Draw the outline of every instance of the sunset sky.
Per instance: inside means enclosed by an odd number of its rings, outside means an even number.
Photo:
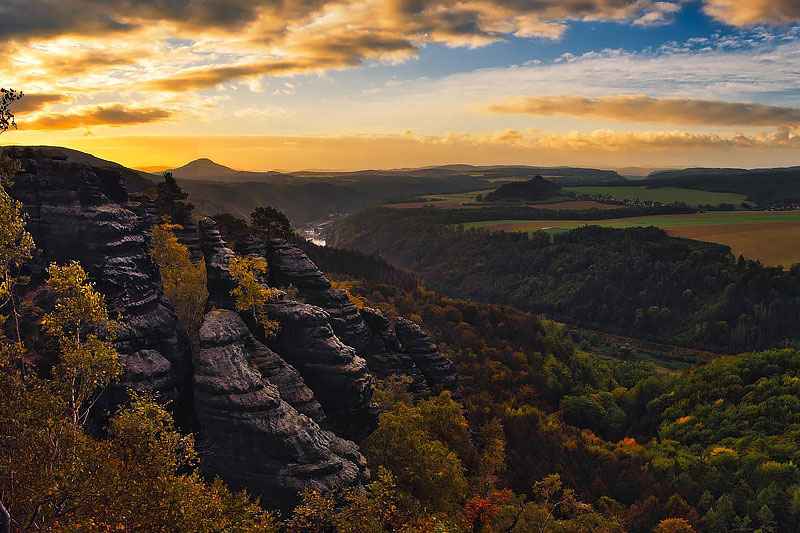
[[[0,5],[0,86],[21,89],[27,96],[15,107],[19,129],[2,134],[1,144],[44,144],[68,146],[131,166],[176,166],[202,156],[242,170],[405,167],[447,163],[559,165],[586,165],[606,168],[692,166],[800,166],[800,3],[796,0],[463,0],[230,0],[4,0]]]

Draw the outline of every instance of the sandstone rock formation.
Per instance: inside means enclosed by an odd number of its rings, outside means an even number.
[[[370,402],[373,390],[372,379],[364,360],[358,356],[353,348],[343,343],[336,335],[329,322],[330,315],[318,307],[287,299],[281,299],[269,303],[266,308],[269,318],[281,323],[277,337],[269,344],[281,357],[298,370],[319,401],[328,417],[328,426],[338,434],[353,440],[361,440],[375,428],[377,423],[377,407]]]
[[[268,351],[254,339],[242,320],[235,312],[220,310],[208,313],[200,332],[201,350],[194,360],[195,405],[202,432],[202,441],[211,451],[202,457],[202,469],[209,474],[218,475],[236,490],[244,488],[257,495],[269,506],[287,507],[296,503],[296,492],[306,488],[322,490],[359,484],[369,477],[365,462],[355,444],[322,430],[317,423],[296,410],[283,399],[278,388],[251,366]]]
[[[439,352],[438,347],[418,325],[401,317],[395,320],[395,334],[403,347],[404,352],[408,354],[425,377],[427,382],[431,386],[440,386],[451,390],[455,389],[457,382],[457,375],[453,363]]]
[[[230,292],[235,286],[230,274],[230,262],[234,256],[233,251],[228,248],[222,238],[214,220],[208,217],[200,220],[198,225],[200,246],[206,265],[209,294],[207,308],[235,310],[235,301]]]
[[[369,348],[370,334],[366,325],[355,306],[344,291],[333,289],[328,279],[307,256],[302,250],[282,239],[272,239],[268,248],[268,261],[270,265],[271,280],[273,285],[280,287],[294,285],[306,302],[321,308],[329,314],[329,321],[337,336],[346,344],[356,349],[359,354],[364,355]]]
[[[120,174],[113,170],[69,163],[65,161],[22,159],[24,170],[17,174],[11,194],[23,203],[25,211],[29,215],[28,228],[37,244],[37,259],[32,266],[34,283],[41,281],[41,269],[51,262],[63,264],[73,260],[79,261],[104,297],[112,315],[119,313],[123,319],[116,341],[126,369],[120,383],[110,391],[106,399],[122,397],[126,387],[154,390],[167,399],[183,399],[189,396],[191,364],[187,338],[163,292],[157,268],[149,253],[150,218],[136,215],[147,210],[140,202],[130,202]],[[176,405],[179,416],[189,414],[183,411],[183,405]]]
[[[424,398],[430,396],[431,392],[425,377],[417,367],[410,355],[402,352],[403,348],[397,338],[391,330],[391,324],[389,319],[379,311],[366,307],[359,310],[368,325],[372,333],[369,351],[366,358],[370,371],[381,379],[386,379],[392,376],[405,376],[411,379],[408,390],[415,398]]]

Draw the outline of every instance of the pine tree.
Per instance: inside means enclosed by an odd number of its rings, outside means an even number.
[[[276,238],[285,238],[291,235],[292,231],[290,222],[286,215],[273,207],[269,206],[265,207],[257,207],[251,215],[251,219],[254,229],[266,234],[267,239]]]
[[[158,213],[165,222],[169,222],[177,224],[184,224],[190,221],[194,205],[185,201],[188,197],[188,193],[183,191],[174,178],[171,172],[163,172],[164,181],[157,184],[157,189],[156,208]]]

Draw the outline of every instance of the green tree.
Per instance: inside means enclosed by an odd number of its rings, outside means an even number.
[[[184,192],[177,183],[171,172],[163,172],[164,181],[158,183],[156,192],[157,196],[155,202],[157,212],[165,222],[169,222],[177,224],[185,224],[190,221],[191,216],[194,206],[190,203],[183,201],[188,198],[188,193]]]
[[[286,215],[271,206],[264,207],[260,205],[251,215],[251,221],[254,229],[259,232],[264,233],[267,239],[276,238],[285,238],[291,235],[292,231],[290,222]]]
[[[264,307],[269,301],[277,297],[277,292],[269,288],[263,280],[268,267],[266,260],[260,257],[252,256],[242,257],[236,256],[229,265],[231,277],[237,286],[231,290],[231,295],[235,298],[237,310],[251,314],[254,321],[261,326],[266,337],[271,338],[277,334],[279,327],[278,323],[269,319]]]
[[[54,369],[56,387],[60,390],[76,425],[83,425],[86,421],[92,406],[97,402],[98,394],[121,373],[122,367],[113,343],[116,335],[116,323],[110,320],[103,297],[88,280],[87,274],[77,262],[61,267],[52,263],[47,270],[49,277],[45,286],[56,294],[56,302],[53,309],[42,317],[42,328],[46,335],[57,344],[60,360]]]
[[[230,213],[218,213],[211,216],[217,224],[217,227],[226,243],[230,248],[235,249],[238,243],[242,242],[249,236],[250,232],[248,224],[245,219],[237,217]]]
[[[0,134],[6,131],[10,128],[17,128],[14,115],[10,108],[12,104],[24,96],[22,92],[12,89],[0,88]]]
[[[396,477],[399,490],[407,496],[417,499],[424,507],[433,512],[453,512],[463,504],[467,491],[466,471],[457,453],[449,448],[440,438],[450,441],[458,436],[462,429],[462,424],[450,424],[452,414],[448,408],[443,413],[438,407],[439,401],[435,399],[421,407],[415,407],[405,401],[399,401],[390,409],[380,415],[378,429],[363,442],[362,450],[371,465],[384,467]],[[440,419],[445,422],[441,430],[435,427],[435,420],[425,416],[432,411],[445,415]],[[442,403],[448,404],[449,396],[440,398]]]
[[[206,266],[202,260],[195,264],[191,260],[187,247],[179,243],[174,231],[182,226],[167,224],[153,226],[151,245],[151,253],[159,268],[162,282],[165,292],[173,305],[180,320],[188,332],[190,340],[194,349],[199,349],[199,331],[202,321],[208,296]]]
[[[25,230],[25,216],[22,211],[22,204],[11,197],[6,189],[12,186],[15,174],[21,168],[18,159],[4,152],[0,158],[0,327],[8,317],[1,312],[9,305],[15,328],[16,340],[16,351],[21,352],[21,337],[19,323],[20,316],[14,291],[14,287],[19,280],[18,271],[24,262],[30,259],[35,245],[31,235]],[[17,128],[10,107],[12,103],[22,98],[23,93],[10,89],[0,88],[0,135],[11,127]],[[0,330],[0,340],[2,340],[2,330]]]

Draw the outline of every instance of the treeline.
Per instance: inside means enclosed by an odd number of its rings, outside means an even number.
[[[379,208],[371,208],[358,214],[368,213],[370,217],[378,219],[389,217],[399,221],[424,217],[428,223],[445,225],[484,221],[506,220],[602,220],[660,215],[681,214],[692,214],[697,212],[696,208],[683,204],[676,204],[664,206],[622,206],[616,209],[603,209],[595,208],[583,210],[573,210],[565,209],[557,210],[523,206],[489,206],[478,209],[442,209],[430,207],[424,207],[412,209],[401,209],[399,213],[392,215],[384,212]]]
[[[712,169],[694,171],[668,171],[654,174],[647,182],[649,187],[681,187],[713,192],[723,192],[743,194],[749,200],[764,208],[783,206],[800,202],[800,167],[782,169],[770,169],[746,171],[716,171]]]
[[[450,296],[511,305],[580,326],[660,342],[731,353],[777,346],[800,341],[800,266],[787,271],[734,257],[725,246],[669,237],[658,228],[613,229],[589,226],[552,237],[544,233],[525,234],[466,230],[440,224],[440,216],[423,213],[411,214],[384,209],[367,211],[344,219],[336,225],[335,245],[381,256],[399,266],[416,271],[429,288]]]

